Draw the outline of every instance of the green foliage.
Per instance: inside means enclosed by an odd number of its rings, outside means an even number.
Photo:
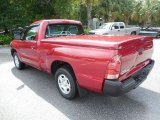
[[[102,0],[99,5],[99,6],[96,7],[96,11],[95,12],[97,11],[96,15],[97,14],[103,16],[106,21],[114,21],[120,17],[121,15],[120,16],[121,8],[118,0]]]
[[[83,24],[87,25],[90,21],[93,16],[104,18],[106,22],[111,21],[123,21],[128,24],[129,23],[136,23],[145,25],[148,24],[160,25],[160,0],[0,0],[0,30],[3,29],[10,29],[18,27],[22,27],[28,25],[33,22],[37,20],[44,19],[58,19],[56,18],[65,19],[74,19],[82,21]]]
[[[0,38],[0,45],[9,45],[13,38],[13,36],[9,34],[10,35],[1,35]]]
[[[85,34],[90,34],[88,33],[92,30],[88,28],[86,29],[84,29]]]
[[[69,2],[71,1],[61,0],[0,0],[0,29],[3,29],[8,28],[8,29],[25,26],[37,20],[41,19],[45,19],[62,18],[66,18],[71,19],[71,14],[73,14],[72,9],[73,8],[71,3]]]

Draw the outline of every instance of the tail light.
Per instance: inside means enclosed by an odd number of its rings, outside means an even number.
[[[107,69],[105,76],[106,80],[107,79],[113,80],[118,79],[119,75],[120,75],[121,65],[121,56],[119,55],[117,55],[113,57],[109,63]]]

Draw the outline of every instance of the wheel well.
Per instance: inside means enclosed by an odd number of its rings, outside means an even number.
[[[14,52],[18,52],[14,49],[11,49],[11,54],[13,57]]]
[[[55,74],[55,72],[60,68],[64,66],[70,69],[73,73],[74,74],[73,68],[72,67],[69,63],[62,61],[54,61],[51,66],[51,71],[54,76]]]
[[[76,81],[75,82],[77,83],[76,84],[77,88],[76,88],[78,92],[78,95],[81,96],[85,96],[88,92],[88,91],[84,89],[79,86],[78,82],[76,82],[77,80],[73,69],[71,65],[69,63],[62,61],[54,61],[51,66],[51,71],[54,76],[56,72],[59,68],[64,66],[70,69],[73,74],[73,75]]]

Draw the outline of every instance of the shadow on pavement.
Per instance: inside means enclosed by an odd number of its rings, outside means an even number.
[[[24,83],[24,85],[18,87],[17,90],[21,90],[25,86],[27,86],[35,92],[36,94],[55,107],[70,119],[72,120],[85,119],[104,119],[111,120],[109,119],[116,120],[114,119],[123,120],[134,119],[139,120],[143,119],[143,120],[147,119],[151,119],[148,117],[152,117],[149,112],[150,111],[154,110],[155,107],[159,107],[160,103],[160,94],[157,93],[146,89],[141,87],[140,87],[125,95],[118,97],[112,97],[104,95],[94,94],[96,93],[90,93],[86,96],[81,98],[79,97],[71,101],[65,99],[61,97],[56,88],[55,81],[53,80],[53,76],[30,67],[28,67],[28,68],[22,71],[17,70],[16,68],[12,68],[11,70],[14,76],[16,77]],[[159,113],[154,113],[157,114]]]

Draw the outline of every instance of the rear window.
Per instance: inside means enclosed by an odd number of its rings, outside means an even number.
[[[63,36],[78,35],[84,34],[84,33],[83,29],[81,25],[73,24],[52,24],[48,25],[48,26],[46,30],[45,37],[52,37]]]
[[[119,23],[120,29],[124,29],[124,24],[123,23]]]

